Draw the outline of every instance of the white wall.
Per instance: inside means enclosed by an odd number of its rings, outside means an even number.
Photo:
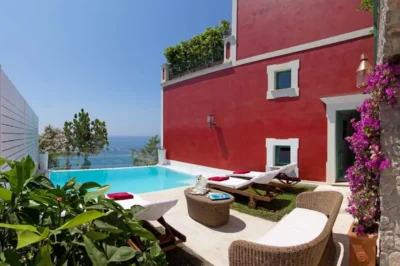
[[[38,163],[38,117],[3,71],[0,65],[0,157],[12,160],[20,160],[28,155],[30,155],[35,162]],[[7,167],[2,167],[2,170],[7,170]]]

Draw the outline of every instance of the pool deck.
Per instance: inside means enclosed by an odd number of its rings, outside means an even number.
[[[229,223],[219,228],[209,228],[191,219],[188,215],[186,201],[184,194],[184,190],[189,187],[182,187],[162,191],[140,194],[145,199],[151,201],[174,199],[179,199],[177,205],[168,212],[164,217],[168,223],[184,234],[187,238],[186,246],[205,259],[216,266],[222,266],[229,265],[228,254],[229,245],[235,240],[244,240],[255,241],[270,230],[276,223],[235,211],[231,210]],[[348,248],[347,232],[353,220],[351,216],[344,211],[347,204],[347,198],[350,192],[348,187],[321,185],[317,187],[316,191],[329,190],[333,190],[341,192],[345,197],[339,214],[333,230],[334,234],[334,238],[339,248],[336,256],[339,260],[337,265],[348,266],[348,256],[347,252]]]

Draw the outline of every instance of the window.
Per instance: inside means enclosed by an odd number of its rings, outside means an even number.
[[[275,165],[278,166],[283,166],[291,163],[290,158],[290,146],[276,146],[275,149]]]
[[[298,84],[299,76],[299,60],[295,60],[286,63],[280,64],[271,65],[267,66],[268,84],[267,95],[267,99],[274,99],[284,97],[299,97],[299,88]]]
[[[276,170],[279,167],[288,164],[298,162],[299,144],[299,138],[280,139],[270,138],[266,138],[266,171]],[[299,175],[299,170],[296,166],[295,172],[297,177]]]
[[[276,72],[276,84],[275,88],[276,90],[280,89],[284,89],[291,88],[291,70],[286,70],[288,71],[284,71]]]

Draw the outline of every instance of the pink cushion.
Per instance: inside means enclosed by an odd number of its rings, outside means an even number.
[[[237,170],[232,173],[234,174],[246,174],[251,172],[248,170]]]
[[[121,200],[132,199],[135,197],[131,194],[126,192],[121,192],[117,193],[113,193],[107,194],[108,197],[115,200]]]
[[[218,181],[218,182],[227,180],[230,178],[226,176],[214,176],[216,177],[212,177],[208,178],[208,180],[213,181]]]

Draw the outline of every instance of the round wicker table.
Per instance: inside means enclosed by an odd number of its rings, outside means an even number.
[[[190,194],[189,191],[192,189],[190,188],[184,191],[187,202],[188,213],[191,218],[196,221],[206,226],[211,227],[218,227],[226,224],[229,220],[230,206],[234,201],[234,197],[226,192],[231,198],[224,200],[217,200],[213,201],[208,198],[207,195],[202,195],[204,196]],[[210,192],[221,193],[221,191],[211,189]]]

